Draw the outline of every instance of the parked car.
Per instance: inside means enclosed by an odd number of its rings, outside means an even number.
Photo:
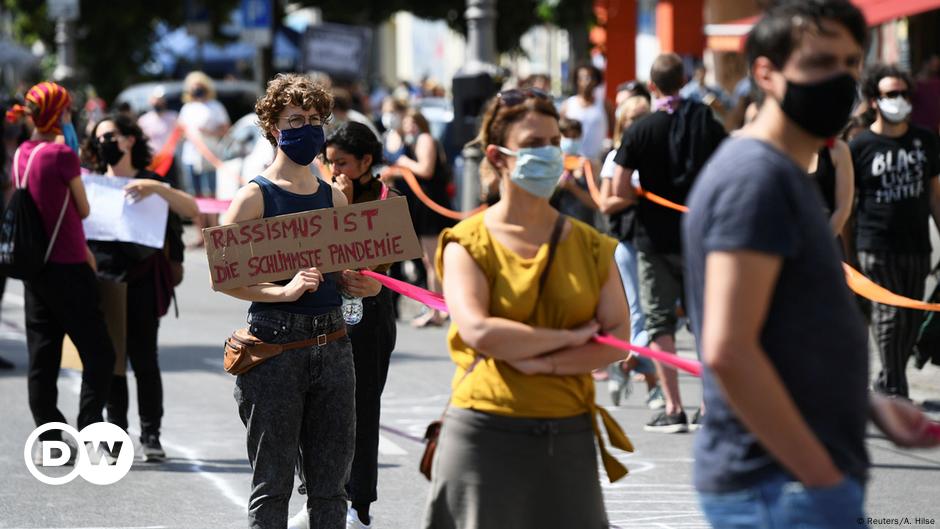
[[[178,111],[182,106],[183,81],[179,80],[147,82],[133,85],[122,91],[115,100],[113,107],[128,103],[135,114],[142,114],[150,109],[150,98],[157,87],[162,87],[167,101],[168,108]],[[260,87],[256,82],[246,81],[216,80],[214,84],[218,100],[223,104],[230,116],[242,116],[248,113],[253,113],[256,101],[263,94]]]

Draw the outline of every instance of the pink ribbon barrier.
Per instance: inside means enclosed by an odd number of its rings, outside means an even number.
[[[687,372],[697,377],[701,377],[702,368],[700,362],[682,358],[675,354],[654,350],[644,347],[636,346],[608,335],[595,335],[593,340],[598,343],[620,349],[634,352],[638,354]]]
[[[391,290],[422,303],[431,308],[445,312],[449,312],[445,302],[443,296],[437,294],[416,286],[390,277],[386,275],[377,273],[370,270],[360,270],[363,275],[375,279]]]
[[[226,212],[231,203],[231,200],[221,200],[209,198],[195,198],[200,212],[206,214],[218,214]]]
[[[681,358],[676,355],[633,345],[613,337],[605,335],[594,335],[593,340],[598,343],[626,351],[631,351],[689,373],[697,377],[701,376],[701,365],[698,361]],[[444,298],[440,295],[410,284],[370,270],[362,270],[361,273],[378,281],[391,290],[422,303],[433,309],[448,312]]]

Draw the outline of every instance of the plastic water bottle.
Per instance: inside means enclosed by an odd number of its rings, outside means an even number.
[[[341,308],[344,320],[347,325],[352,326],[358,324],[363,319],[363,306],[362,299],[359,297],[351,296],[343,292],[342,297],[342,306]]]

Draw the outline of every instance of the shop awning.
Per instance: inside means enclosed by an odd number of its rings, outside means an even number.
[[[940,9],[940,0],[853,0],[853,3],[861,9],[865,16],[869,26],[876,26],[897,18],[911,16],[935,9]],[[707,40],[707,47],[716,51],[742,51],[747,33],[760,16],[753,16],[725,23],[715,24],[709,24],[705,26],[705,33]]]

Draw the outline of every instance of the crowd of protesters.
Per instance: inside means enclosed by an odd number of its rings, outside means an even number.
[[[411,268],[393,262],[376,268],[444,294],[450,314],[429,308],[411,323],[417,328],[451,323],[446,342],[456,370],[432,461],[424,528],[607,527],[597,457],[612,481],[627,473],[605,444],[632,452],[627,434],[595,400],[595,380],[606,380],[613,403],[620,404],[635,378],[646,385],[645,403],[656,412],[643,428],[673,434],[696,429],[694,482],[705,517],[716,527],[845,527],[863,519],[865,484],[870,464],[863,440],[869,419],[899,447],[940,446],[923,413],[911,402],[906,373],[922,328],[923,312],[856,299],[845,284],[841,261],[856,265],[874,282],[901,296],[922,300],[930,268],[930,221],[940,226],[939,60],[929,60],[917,81],[896,65],[863,64],[868,31],[860,11],[846,0],[796,0],[769,9],[747,37],[748,76],[730,95],[708,83],[705,68],[667,52],[653,60],[648,81],[618,85],[613,105],[604,98],[603,71],[587,64],[574,69],[576,93],[556,106],[545,75],[502,89],[485,107],[476,144],[484,153],[480,176],[490,207],[458,222],[428,205],[453,207],[452,160],[403,85],[380,100],[373,118],[350,91],[300,74],[277,74],[254,107],[269,160],[237,193],[220,220],[200,213],[197,198],[215,198],[218,178],[211,152],[232,123],[208,76],[195,71],[184,80],[184,106],[176,115],[157,91],[144,115],[103,114],[75,132],[69,91],[54,83],[39,83],[9,110],[3,133],[6,182],[27,183],[52,244],[40,276],[25,283],[30,408],[37,424],[67,421],[56,405],[63,336],[70,336],[84,365],[78,427],[105,419],[127,430],[127,361],[136,376],[142,453],[151,462],[166,458],[160,442],[163,401],[157,332],[183,274],[182,218],[191,218],[202,227],[405,196],[424,255]],[[395,294],[354,267],[332,274],[304,268],[287,280],[225,290],[225,294],[248,301],[249,334],[284,351],[236,377],[234,394],[252,468],[248,514],[250,527],[372,528],[371,504],[377,501],[379,411],[396,339],[397,304]],[[160,196],[169,207],[164,249],[86,239],[81,221],[91,210],[80,175],[85,171],[123,179],[130,199]],[[688,325],[703,365],[703,402],[689,419],[674,367],[591,340],[600,333],[676,356],[676,336]],[[179,124],[186,130],[178,167],[181,181],[153,172],[153,155],[169,142]],[[118,344],[99,304],[107,284],[121,283],[126,327]],[[307,498],[304,510],[288,520],[295,473]],[[882,367],[874,380],[869,376],[868,327]],[[362,320],[350,321],[344,308],[350,299],[361,300]]]

